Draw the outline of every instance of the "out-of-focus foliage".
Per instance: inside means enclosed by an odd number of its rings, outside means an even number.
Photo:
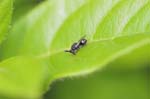
[[[40,3],[44,1],[45,0],[14,0],[14,5],[13,16],[13,20],[12,18],[13,22],[14,22],[18,20],[22,17],[24,16],[34,8]]]
[[[50,98],[57,99],[121,99],[119,98],[126,99],[149,99],[149,87],[148,78],[146,78],[150,75],[147,75],[146,70],[141,70],[133,71],[135,70],[129,71],[125,71],[107,70],[106,72],[106,70],[99,73],[94,74],[87,77],[78,78],[70,80],[60,81],[55,84],[46,96],[45,99],[52,99]]]
[[[8,31],[7,30],[9,27],[11,19],[12,13],[12,5],[13,1],[11,0],[1,0],[0,3],[0,45],[1,43],[5,38],[6,35]]]
[[[0,46],[0,57],[1,61],[0,66],[0,94],[2,97],[15,98],[21,98],[30,99],[41,98],[44,93],[49,89],[49,85],[54,81],[59,78],[85,75],[100,70],[104,71],[99,75],[96,75],[92,78],[89,77],[88,81],[83,81],[83,85],[86,83],[88,87],[87,90],[87,95],[81,94],[85,91],[78,89],[75,85],[75,88],[70,96],[67,95],[68,91],[64,91],[72,88],[72,84],[70,86],[61,88],[57,87],[57,91],[52,92],[50,98],[59,99],[66,99],[82,97],[92,99],[97,97],[97,94],[104,92],[103,96],[101,98],[105,97],[105,99],[114,99],[116,95],[115,90],[119,91],[119,84],[123,84],[129,88],[140,86],[138,90],[134,94],[139,94],[146,99],[145,89],[144,85],[146,78],[143,78],[145,74],[142,70],[148,66],[142,64],[149,64],[150,52],[150,6],[150,0],[49,0],[45,1],[33,0],[14,0],[14,10],[11,30],[8,34],[5,41]],[[88,41],[87,45],[78,52],[76,56],[64,52],[65,49],[69,49],[70,45],[85,35]],[[98,86],[103,86],[107,91],[99,90],[99,88],[95,89],[93,93],[89,90]],[[101,70],[109,64],[110,72],[105,71]],[[123,94],[129,90],[125,89],[124,91],[120,91],[119,99]],[[130,70],[130,73],[119,73],[122,71],[127,71]],[[11,11],[12,7],[9,3],[4,5],[9,6]],[[129,94],[131,90],[128,91],[127,96],[132,99]],[[80,95],[74,96],[77,90]],[[111,86],[107,84],[110,78]],[[5,0],[5,2],[12,2],[12,0]],[[4,10],[0,9],[0,14]],[[5,19],[0,17],[0,21]],[[95,84],[92,84],[97,82],[101,85]],[[122,78],[123,83],[119,82]],[[85,90],[84,86],[80,88]],[[117,62],[112,63],[115,59]],[[131,77],[127,77],[127,75],[131,75]],[[127,85],[131,83],[131,87]],[[8,29],[8,26],[3,26]],[[119,70],[120,72],[113,73]],[[132,86],[135,82],[135,86]],[[97,79],[93,81],[92,79]],[[0,6],[0,8],[4,6]],[[9,13],[7,13],[10,17]],[[127,81],[127,83],[123,82]]]

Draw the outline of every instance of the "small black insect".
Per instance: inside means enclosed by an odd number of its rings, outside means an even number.
[[[77,42],[73,43],[73,45],[72,45],[70,50],[65,50],[65,52],[68,52],[74,54],[72,55],[76,55],[77,51],[82,47],[86,45],[87,41],[87,39],[85,39],[85,36],[83,37]]]

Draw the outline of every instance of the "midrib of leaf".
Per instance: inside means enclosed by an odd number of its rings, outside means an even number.
[[[51,69],[51,66],[56,69],[55,70],[51,75],[53,75],[52,79],[56,79],[64,77],[82,75],[88,74],[96,71],[100,69],[107,64],[113,61],[119,57],[121,56],[129,53],[140,47],[142,47],[148,44],[150,44],[150,39],[149,37],[150,35],[148,34],[145,35],[139,34],[135,35],[130,36],[132,37],[125,36],[119,37],[112,40],[106,40],[104,41],[100,40],[96,40],[89,43],[89,44],[87,45],[91,47],[86,48],[81,51],[80,50],[79,56],[77,55],[76,57],[78,58],[73,58],[74,56],[65,55],[64,50],[60,51],[57,52],[52,54],[40,57],[38,57],[41,61],[41,59],[45,59],[49,61],[51,65],[49,65]],[[130,41],[131,40],[131,42],[129,42],[124,46],[120,45],[116,45],[118,46],[116,47],[121,46],[118,50],[117,48],[113,53],[110,53],[110,55],[105,55],[101,54],[104,52],[98,54],[100,57],[95,56],[97,58],[103,57],[103,59],[100,59],[97,64],[96,60],[94,63],[92,59],[86,62],[92,61],[90,62],[95,64],[93,65],[87,65],[85,66],[80,63],[80,60],[79,63],[83,66],[72,66],[73,64],[78,65],[79,65],[77,60],[75,63],[75,60],[79,58],[82,59],[86,58],[87,53],[86,49],[94,48],[96,44],[93,45],[93,43],[97,43],[97,45],[99,44],[103,46],[103,43],[109,44],[109,46],[113,48],[115,46],[111,46],[111,43],[115,43],[113,42],[118,40],[116,39],[124,39],[124,38]],[[61,64],[65,64],[66,61],[60,61],[64,58],[68,61],[74,60],[74,63],[66,63],[67,67],[63,67],[64,69],[61,68]],[[58,55],[59,56],[61,57],[62,55],[65,57],[58,59]],[[91,50],[91,54],[93,54],[93,53]],[[59,61],[59,63],[58,63],[55,61]],[[135,40],[132,41],[132,39],[133,39]],[[104,50],[109,50],[107,49],[106,49]],[[91,57],[91,55],[89,56]],[[55,62],[53,62],[54,60]],[[94,57],[93,55],[92,56]],[[86,57],[83,57],[84,56]]]
[[[150,35],[149,34],[150,32],[143,32],[139,33],[135,33],[134,35],[134,33],[131,35],[121,35],[113,38],[101,39],[97,40],[95,39],[94,41],[94,39],[87,43],[90,44],[98,42],[96,43],[100,42],[99,43],[107,41],[106,42],[108,41],[112,41],[119,38],[128,37],[132,37],[133,36],[146,34],[147,36],[147,33],[149,37]],[[46,53],[36,56],[38,58],[43,58],[50,57],[56,54],[63,52],[67,49],[69,48],[67,47],[59,50],[57,50],[55,51],[50,53]],[[147,41],[147,40],[146,39],[146,41]]]
[[[43,60],[48,63],[49,63],[48,67],[49,67],[51,75],[49,79],[50,79],[47,83],[46,87],[47,89],[52,80],[53,81],[60,78],[66,77],[77,76],[86,75],[90,73],[92,73],[103,68],[104,66],[118,58],[131,52],[140,47],[142,47],[148,44],[150,44],[150,35],[148,34],[143,35],[139,34],[135,34],[137,35],[127,36],[121,36],[114,39],[102,40],[93,40],[92,42],[88,43],[88,47],[89,45],[90,47],[84,49],[79,53],[79,57],[78,55],[74,56],[70,55],[64,55],[67,54],[63,51],[65,50],[60,51],[50,54],[48,54],[44,56],[36,57],[40,60]],[[80,60],[69,64],[68,63],[66,67],[65,65],[62,67],[65,69],[61,70],[60,71],[61,66],[60,64],[65,64],[66,61],[62,62],[61,60],[63,60],[65,56],[67,61],[77,60],[76,59],[72,57],[77,57],[78,60],[78,58],[83,59],[87,57],[91,57],[91,54],[89,54],[86,50],[86,49],[90,50],[90,48],[96,49],[95,46],[99,44],[103,46],[103,43],[105,43],[111,46],[110,47],[109,49],[113,47],[113,46],[110,45],[111,44],[110,42],[114,43],[118,39],[125,39],[131,40],[134,39],[133,41],[129,41],[127,45],[124,46],[120,45],[121,47],[114,52],[107,55],[103,55],[99,57],[95,56],[98,60],[100,57],[103,58],[96,62],[91,59],[86,61],[88,62],[92,61],[92,63],[90,66],[89,64],[85,66],[80,63],[82,63]],[[70,66],[73,64],[81,64],[81,66]],[[60,59],[57,57],[62,56],[63,58],[63,59]],[[100,53],[106,50],[109,50],[107,49],[104,50],[100,52]],[[53,59],[56,62],[52,62]],[[94,56],[94,55],[92,56],[93,58]],[[85,55],[80,55],[83,54]],[[56,63],[59,62],[61,63]],[[128,38],[129,36],[129,39]],[[97,44],[94,44],[95,43]],[[111,50],[110,51],[111,53]]]

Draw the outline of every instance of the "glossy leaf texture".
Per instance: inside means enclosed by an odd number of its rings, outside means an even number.
[[[8,27],[9,28],[12,15],[12,12],[13,0],[1,0],[0,3],[0,43],[3,41],[8,31]]]
[[[50,0],[42,3],[29,13],[14,24],[6,41],[2,45],[0,50],[1,58],[4,62],[2,65],[6,64],[8,71],[12,64],[14,60],[15,63],[21,63],[14,66],[21,65],[21,68],[30,68],[23,71],[30,74],[31,71],[36,72],[36,66],[39,66],[39,68],[47,67],[48,71],[47,75],[40,73],[31,77],[36,78],[37,82],[35,83],[29,80],[28,82],[32,85],[37,86],[37,89],[33,86],[33,91],[38,92],[42,92],[42,89],[47,89],[49,84],[53,81],[59,78],[77,75],[81,75],[88,74],[100,69],[110,62],[122,56],[131,52],[138,48],[149,45],[150,43],[150,0]],[[85,35],[88,41],[87,45],[78,51],[77,55],[72,55],[63,51],[69,49],[72,44]],[[35,60],[31,60],[25,57],[25,62],[29,63],[27,64],[15,57],[17,56],[28,57],[34,57]],[[12,94],[17,90],[18,92],[18,87],[15,87],[11,90],[8,88],[5,89],[7,94]],[[26,94],[26,96],[33,97],[37,97],[41,95],[34,94]],[[16,77],[22,78],[26,81],[28,76],[20,75]],[[29,86],[22,91],[28,93],[32,90],[26,89],[30,86],[25,84],[25,86]],[[16,83],[16,80],[12,79],[7,75],[10,82]],[[21,82],[19,87],[21,92],[23,87],[24,88],[24,84]],[[20,73],[20,68],[11,71]],[[33,62],[39,60],[43,64]],[[15,93],[16,96],[23,95],[19,93]],[[41,79],[43,75],[43,78],[49,78],[45,80]],[[39,85],[38,85],[40,81],[45,81]],[[0,93],[2,93],[3,87],[1,87]],[[40,75],[40,79],[35,76]],[[3,80],[4,84],[8,80]],[[13,57],[15,60],[8,59]],[[2,83],[0,86],[6,86]],[[43,88],[39,87],[40,86],[44,86]],[[35,91],[36,90],[41,90],[39,91]]]

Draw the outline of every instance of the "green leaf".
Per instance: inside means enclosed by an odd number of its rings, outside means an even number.
[[[12,13],[12,8],[13,0],[1,0],[0,3],[0,43],[1,43],[3,39],[4,39],[6,34],[7,34],[11,19]]]
[[[75,56],[66,54],[62,51],[56,53],[51,55],[49,59],[49,61],[53,66],[54,69],[55,67],[55,77],[58,78],[66,76],[77,75],[86,74],[92,72],[101,68],[110,62],[123,55],[127,54],[137,48],[141,47],[145,45],[150,44],[150,35],[143,35],[139,34],[141,35],[123,37],[119,37],[113,40],[95,41],[88,43],[88,45],[86,47],[79,51],[78,55]]]
[[[1,80],[0,87],[0,94],[4,96],[9,98],[9,97],[17,99],[35,99],[41,97],[41,95],[43,92],[43,86],[45,82],[46,78],[48,74],[48,70],[43,62],[36,60],[35,59],[30,57],[31,58],[23,57],[14,57],[0,63],[0,82]]]
[[[114,61],[109,64],[113,65],[111,67],[115,69],[123,70],[140,69],[147,68],[148,63],[149,65],[150,53],[149,55],[150,47],[148,43],[147,45],[146,45],[142,47],[140,47],[135,50],[130,52],[130,53],[120,57]]]
[[[27,15],[13,25],[13,27],[7,40],[3,44],[0,51],[1,56],[1,60],[8,59],[6,62],[9,70],[9,65],[15,60],[9,60],[10,57],[24,56],[29,57],[34,56],[36,60],[42,61],[43,64],[46,64],[44,67],[48,67],[48,73],[49,79],[45,81],[43,85],[43,89],[47,88],[52,81],[62,77],[70,76],[87,74],[95,71],[96,70],[100,69],[110,62],[123,55],[127,54],[136,49],[150,44],[150,4],[149,0],[107,0],[109,1],[103,0],[49,0],[51,1],[46,1],[38,6],[32,11]],[[88,40],[87,45],[78,51],[77,55],[73,55],[64,52],[65,49],[69,49],[71,44],[79,40],[84,34]],[[30,94],[30,91],[34,90],[27,89],[29,86],[22,92],[25,92],[27,97],[36,97],[40,96],[36,94]],[[21,90],[17,90],[17,87],[14,87],[12,91],[7,90],[6,92],[8,95]],[[15,63],[22,63],[23,68],[25,67],[24,62],[17,59]],[[35,65],[29,62],[27,68],[35,67]],[[28,80],[28,76],[21,75],[19,78],[24,78],[24,80]],[[33,76],[32,77],[37,79],[38,84],[41,80]],[[23,83],[18,87],[20,88],[24,88]],[[37,62],[37,63],[42,69],[43,65]],[[30,79],[31,86],[35,84]],[[4,89],[0,88],[0,93],[2,93]],[[25,96],[20,93],[17,94],[23,97]],[[34,76],[40,75],[46,77],[40,73]],[[26,69],[26,73],[31,72]],[[15,65],[19,68],[18,64]],[[33,92],[39,92],[38,90]],[[30,58],[27,60],[30,61]],[[5,80],[2,81],[5,83]],[[13,82],[15,83],[15,79]]]
[[[31,12],[21,20],[14,25],[12,31],[11,31],[7,41],[2,45],[1,53],[2,55],[0,56],[6,57],[6,58],[20,54],[30,54],[37,55],[45,53],[49,51],[50,43],[52,40],[55,33],[60,27],[67,18],[70,15],[79,8],[87,2],[86,0],[77,0],[73,1],[59,0],[49,1],[45,2],[34,9],[35,10]]]
[[[148,80],[149,75],[146,69],[144,70],[118,70],[108,69],[108,68],[100,72],[92,74],[93,75],[88,75],[88,77],[83,77],[72,79],[67,79],[62,81],[58,81],[54,84],[53,85],[51,90],[47,93],[45,98],[43,99],[52,99],[50,98],[57,99],[127,99],[148,99],[149,95],[149,90],[148,86],[149,86]]]
[[[13,17],[12,21],[15,22],[17,21],[22,17],[29,12],[34,8],[40,3],[45,0],[14,0],[14,10]]]

